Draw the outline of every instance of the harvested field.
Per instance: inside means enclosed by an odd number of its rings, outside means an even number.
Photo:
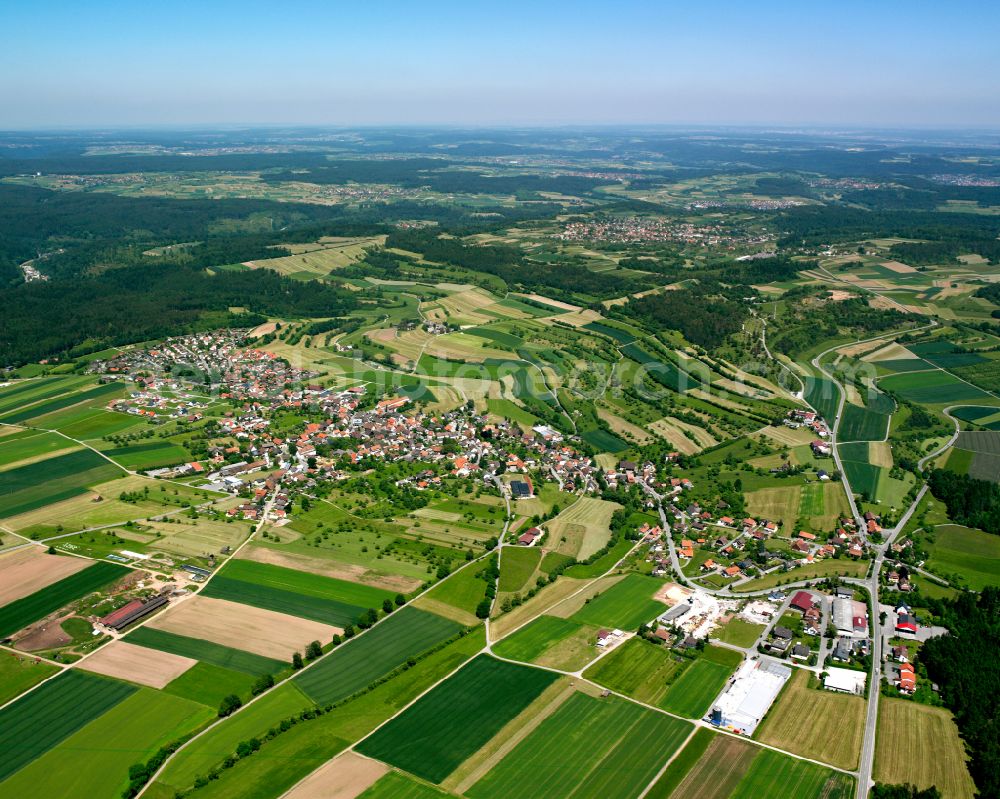
[[[575,306],[570,304],[545,297],[538,294],[525,294],[517,296],[522,296],[528,299],[551,307],[568,311],[578,311],[582,310],[579,306]]]
[[[760,750],[746,741],[730,736],[716,735],[702,756],[671,795],[688,799],[728,799],[742,780]]]
[[[197,596],[180,603],[154,619],[148,626],[181,635],[204,639],[227,646],[248,651],[267,657],[287,661],[293,651],[302,651],[312,640],[329,641],[333,635],[341,633],[342,628],[286,614],[220,599]]]
[[[92,562],[81,558],[53,556],[48,555],[42,546],[31,546],[0,555],[0,607],[27,596],[49,585],[88,567]]]
[[[754,737],[763,742],[804,757],[828,763],[846,770],[857,768],[864,730],[865,702],[863,698],[809,687],[810,673],[800,669],[796,669]],[[836,735],[830,735],[831,728],[838,731]]]
[[[616,503],[584,496],[580,498],[552,521],[545,525],[548,533],[545,545],[557,552],[571,556],[579,560],[585,560],[605,546],[610,538],[610,521],[613,514],[620,506]]]
[[[388,771],[388,767],[380,762],[362,756],[352,751],[348,751],[339,755],[320,768],[285,794],[282,799],[354,799],[372,785]]]
[[[389,591],[408,593],[417,589],[422,584],[419,580],[399,575],[378,574],[362,566],[349,564],[325,558],[319,558],[295,552],[283,552],[269,546],[253,544],[242,549],[238,554],[238,558],[287,568],[336,579],[363,584]]]
[[[971,799],[976,790],[966,767],[967,755],[953,718],[947,710],[904,700],[887,698],[880,701],[873,776],[877,781],[891,784],[910,783],[921,789],[936,786],[944,799]]]
[[[885,346],[870,353],[863,357],[861,360],[874,363],[891,360],[900,360],[919,359],[916,355],[902,345],[895,342],[891,342]]]
[[[85,670],[161,689],[199,662],[193,659],[136,645],[117,639],[87,657],[81,665]]]
[[[887,261],[880,264],[885,268],[896,273],[913,273],[918,271],[915,268],[906,264],[896,261]]]
[[[781,426],[769,426],[758,431],[757,435],[761,435],[779,444],[791,447],[807,444],[814,440],[815,436],[808,428],[801,428],[793,429],[783,425]]]
[[[869,442],[869,462],[875,466],[891,469],[893,465],[893,460],[890,446],[888,442]]]
[[[604,407],[598,406],[597,411],[599,418],[606,422],[615,434],[623,437],[627,441],[631,440],[641,445],[648,443],[652,437],[645,429],[628,421],[612,412]]]

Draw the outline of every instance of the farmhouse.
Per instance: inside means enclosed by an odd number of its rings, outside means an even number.
[[[866,636],[868,631],[868,614],[866,605],[858,601],[842,597],[838,597],[833,599],[833,623],[838,633],[843,636],[850,637]]]
[[[170,601],[166,595],[161,594],[147,601],[136,599],[100,619],[99,623],[105,627],[119,632],[130,624],[147,615],[157,609],[164,606]]]
[[[791,668],[771,661],[748,660],[739,669],[726,691],[721,695],[711,711],[710,720],[713,725],[741,734],[751,736],[793,672]]]
[[[814,607],[813,597],[808,591],[798,591],[793,597],[790,603],[791,607],[804,613]]]

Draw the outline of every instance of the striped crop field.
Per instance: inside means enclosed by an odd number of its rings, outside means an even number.
[[[5,637],[42,618],[71,602],[115,581],[131,571],[127,568],[106,562],[95,562],[93,565],[0,608],[0,637]]]

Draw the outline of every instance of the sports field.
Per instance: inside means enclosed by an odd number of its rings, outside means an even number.
[[[527,799],[539,796],[593,798],[638,796],[692,730],[689,724],[615,697],[596,698],[577,691],[465,794],[474,799]]]
[[[648,704],[659,705],[665,696],[670,685],[689,664],[687,660],[676,655],[663,646],[650,643],[640,638],[632,638],[598,661],[584,673],[585,678]]]
[[[40,758],[20,771],[0,786],[0,797],[53,796],[117,797],[128,783],[130,765],[147,760],[157,748],[196,728],[216,715],[214,710],[198,703],[144,687],[68,737]]]
[[[856,770],[863,738],[865,715],[865,701],[862,697],[843,694],[809,686],[811,673],[797,668],[754,735],[756,739],[801,756],[831,764],[847,770]],[[831,735],[830,730],[837,730],[837,735]]]
[[[10,517],[85,493],[88,487],[110,480],[123,474],[121,470],[91,450],[82,449],[0,472],[0,517]]]
[[[97,718],[139,689],[135,686],[72,669],[60,675],[0,711],[0,781],[5,780],[32,761],[41,756],[88,723]]]
[[[627,576],[591,600],[572,616],[574,620],[584,623],[630,630],[636,630],[640,625],[650,622],[658,615],[666,610],[666,605],[652,598],[662,586],[662,582],[653,578],[633,573]]]
[[[254,561],[232,559],[201,593],[207,596],[230,600],[342,627],[355,623],[368,608],[381,608],[383,600],[395,598],[392,593],[368,586]]]
[[[947,710],[900,699],[884,698],[880,701],[873,776],[876,781],[892,784],[909,783],[921,789],[936,786],[944,799],[970,799],[974,794],[974,786],[965,764],[967,755],[953,718]]]
[[[742,654],[733,650],[709,646],[672,684],[659,704],[664,709],[676,714],[690,718],[702,718],[709,710],[712,703],[723,689],[727,681],[742,661]]]
[[[424,652],[428,651],[459,632],[462,628],[458,623],[415,608],[404,607],[358,638],[349,640],[310,669],[294,678],[298,687],[318,704],[329,704],[347,697]]]
[[[122,566],[104,562],[97,562],[87,568],[49,585],[27,596],[0,607],[0,637],[5,637],[42,618],[73,601],[82,597],[128,574],[130,570]]]
[[[988,585],[1000,585],[1000,537],[977,530],[957,525],[941,525],[934,528],[934,542],[926,544],[931,554],[927,564],[930,570],[943,575],[958,574],[971,589],[978,592]]]
[[[440,782],[459,765],[535,699],[558,675],[554,673],[500,661],[485,655],[480,655],[443,683],[434,688],[401,714],[356,747],[359,752],[406,770],[432,782]]]
[[[177,634],[145,625],[134,630],[125,639],[130,643],[198,660],[205,663],[255,676],[279,671],[286,665],[282,662],[246,651],[225,646],[210,641]]]

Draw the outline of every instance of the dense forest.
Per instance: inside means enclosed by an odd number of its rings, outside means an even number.
[[[945,503],[950,518],[960,524],[981,529],[992,534],[1000,535],[1000,485],[942,469],[935,469],[930,473],[928,481],[930,489],[934,496]]]
[[[722,344],[726,337],[740,329],[748,313],[747,306],[712,292],[709,286],[700,284],[690,288],[663,292],[629,300],[623,311],[625,315],[639,319],[654,330],[679,330],[688,341],[710,350]]]
[[[176,266],[166,269],[153,265],[110,270],[95,277],[33,283],[0,291],[0,365],[17,365],[72,351],[84,342],[90,352],[105,347],[240,321],[229,318],[229,308],[246,308],[250,313],[291,317],[325,317],[341,315],[356,306],[355,294],[328,283],[305,283],[285,278],[269,270],[223,272],[214,276],[199,268]]]
[[[965,592],[952,602],[931,603],[950,634],[933,638],[922,644],[919,660],[926,666],[930,678],[940,686],[943,700],[952,712],[971,753],[970,771],[981,797],[1000,797],[1000,660],[996,657],[1000,648],[1000,587],[985,587],[979,596]]]

